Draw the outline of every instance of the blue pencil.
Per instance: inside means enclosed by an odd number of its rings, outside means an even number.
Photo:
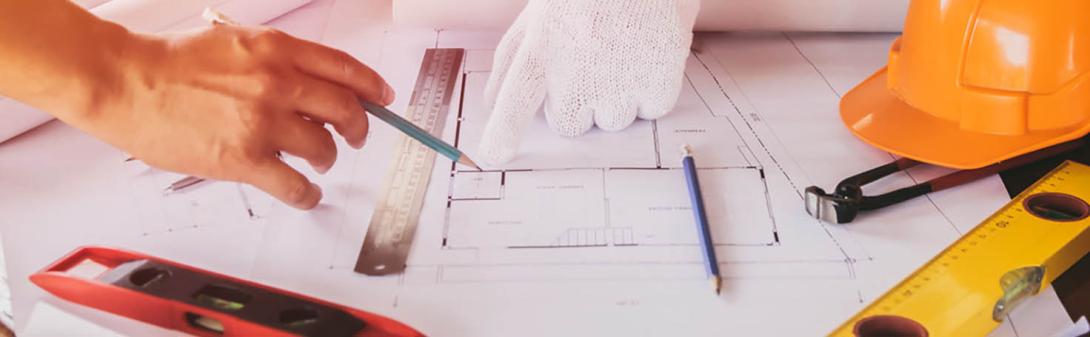
[[[704,203],[691,148],[687,145],[683,145],[682,148],[683,157],[682,161],[695,220],[705,263],[707,277],[711,280],[714,291],[719,295],[721,287],[721,278],[719,271],[718,264],[712,240]]]

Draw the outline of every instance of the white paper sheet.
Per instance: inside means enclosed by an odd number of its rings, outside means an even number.
[[[1090,333],[1090,325],[1085,317],[1081,317],[1080,319],[1069,327],[1058,333],[1052,337],[1076,337],[1083,336],[1088,333]]]
[[[312,0],[192,0],[182,1],[157,0],[113,0],[93,8],[92,12],[105,19],[121,23],[133,31],[158,32],[168,30],[186,29],[207,24],[200,16],[204,9],[209,7],[221,12],[242,24],[255,25],[264,23],[307,3]]]
[[[211,184],[179,196],[161,197],[143,193],[160,188],[167,175],[122,163],[123,154],[62,125],[50,125],[0,147],[0,221],[13,280],[17,321],[29,314],[34,303],[51,297],[28,283],[25,276],[80,244],[114,244],[384,314],[438,336],[822,336],[1008,200],[997,177],[914,200],[881,212],[868,213],[851,225],[819,224],[803,212],[800,191],[808,185],[830,186],[843,177],[893,160],[852,137],[836,117],[838,95],[883,64],[892,35],[706,34],[704,51],[689,58],[686,86],[677,110],[656,122],[641,121],[620,133],[595,132],[572,141],[551,134],[542,119],[534,120],[523,153],[507,166],[489,168],[489,172],[451,172],[451,162],[439,158],[435,169],[406,274],[391,277],[367,277],[351,271],[392,156],[390,151],[400,134],[376,121],[366,147],[357,152],[339,140],[340,161],[325,175],[309,174],[326,192],[322,205],[310,212],[298,212],[229,183]],[[323,41],[347,50],[384,74],[399,94],[394,111],[403,111],[425,47],[467,47],[464,99],[453,106],[443,137],[471,152],[487,112],[479,97],[499,33],[389,29],[385,1],[331,1]],[[710,293],[685,208],[676,143],[693,143],[710,202],[726,292],[719,298]],[[1037,296],[993,336],[1037,336],[1022,331],[1054,332],[1069,322],[1054,296]],[[243,194],[268,205],[256,220],[238,217]],[[877,188],[910,183],[938,173],[926,170],[896,175]],[[225,207],[216,217],[197,216],[209,210],[209,203]],[[595,152],[575,152],[567,142],[580,141]]]
[[[7,327],[13,326],[13,311],[11,297],[11,290],[8,284],[8,277],[6,264],[2,252],[0,252],[0,323]],[[0,237],[0,242],[2,242],[2,237]]]
[[[193,28],[205,24],[200,17],[204,8],[209,7],[219,10],[241,23],[254,25],[264,23],[305,4],[313,0],[188,0],[184,1],[168,0],[86,0],[79,2],[97,16],[119,23],[135,31],[155,32]],[[0,114],[4,122],[0,124],[0,143],[54,118],[51,115],[12,100],[0,97]]]
[[[389,158],[372,147],[389,147],[395,137],[376,127],[369,145],[350,168],[317,179],[335,191],[319,211],[305,214],[290,212],[269,217],[262,255],[252,269],[255,276],[323,297],[361,304],[412,324],[427,333],[453,336],[644,335],[718,336],[728,332],[752,336],[821,335],[917,267],[1007,200],[1001,184],[993,179],[909,202],[889,211],[869,214],[850,226],[821,225],[802,212],[800,190],[811,184],[830,186],[843,177],[894,159],[852,138],[835,115],[839,94],[883,64],[891,35],[852,35],[704,34],[705,51],[690,58],[685,87],[677,110],[656,122],[642,121],[619,133],[593,132],[576,140],[553,136],[540,115],[529,130],[521,154],[512,162],[485,172],[450,172],[450,162],[441,160],[432,178],[407,271],[399,277],[365,277],[350,271],[361,243]],[[409,89],[423,47],[469,47],[459,117],[448,121],[445,138],[472,152],[488,112],[480,98],[495,37],[444,31],[435,38],[427,31],[399,31],[388,34],[379,69],[393,73],[397,90]],[[709,202],[719,210],[711,215],[728,289],[720,299],[708,293],[677,162],[676,144],[693,143]],[[941,172],[924,171],[892,177],[885,186],[902,185]],[[1049,332],[1060,321],[1035,319],[1014,322]],[[1009,325],[1003,325],[996,336],[1019,336]],[[1057,309],[1055,298],[1040,297],[1045,308]],[[329,285],[353,284],[350,294]],[[945,198],[972,202],[936,203]],[[772,324],[787,317],[792,324]]]
[[[2,97],[0,97],[0,116],[2,116],[4,123],[0,125],[0,143],[6,140],[53,119],[51,115],[42,112],[19,102]]]
[[[869,32],[896,32],[902,29],[908,0],[764,0],[760,1],[740,0],[704,0],[695,28],[701,31],[747,31],[751,30],[782,31]],[[510,25],[527,1],[523,0],[399,0],[394,2],[395,23],[405,26],[451,29],[502,29]]]
[[[96,311],[83,307],[72,306],[57,300],[36,302],[32,310],[25,328],[17,336],[26,337],[110,337],[143,336],[168,333],[168,331],[123,318]]]
[[[97,6],[108,2],[112,0],[75,0],[72,2],[74,2],[82,7],[87,8],[93,8]]]

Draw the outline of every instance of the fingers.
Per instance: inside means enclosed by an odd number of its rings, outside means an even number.
[[[394,101],[395,97],[394,91],[377,72],[357,60],[345,52],[331,48],[312,42],[285,35],[292,45],[293,49],[292,63],[299,70],[351,89],[361,98],[370,102],[383,105],[389,105]]]
[[[560,94],[552,95],[551,93],[545,104],[546,119],[550,128],[558,134],[569,137],[573,137],[581,135],[591,129],[594,125],[594,114],[590,107],[585,104],[585,100],[579,99],[572,94]]]
[[[671,111],[672,111],[679,97],[677,92],[676,94],[661,96],[654,99],[649,98],[644,100],[639,106],[637,117],[647,120],[657,119],[664,116]]]
[[[637,110],[635,103],[629,99],[606,100],[613,104],[600,105],[598,109],[594,111],[594,123],[602,129],[606,131],[619,131],[627,127],[633,123],[636,118]]]
[[[266,133],[265,141],[271,154],[276,150],[304,159],[319,173],[326,173],[337,159],[337,149],[331,133],[326,129],[321,121],[309,120],[295,113],[286,112],[273,120],[269,125],[275,132]],[[276,155],[267,155],[251,165],[241,180],[258,188],[287,204],[300,209],[311,209],[322,199],[322,193],[319,187],[313,184],[302,174],[286,164]]]
[[[527,11],[523,11],[505,34],[497,46],[494,54],[492,68],[484,92],[484,98],[485,106],[490,108],[494,106],[497,95],[505,79],[512,63],[514,62],[516,53],[521,49],[520,47],[526,34],[525,21],[526,21]]]
[[[305,120],[301,118],[290,118],[281,122],[280,131],[277,138],[271,140],[272,144],[283,151],[306,160],[317,171],[323,174],[329,170],[336,160],[337,150],[331,134],[319,123]]]
[[[358,149],[362,147],[368,133],[369,126],[366,114],[358,101],[358,96],[350,90],[336,84],[320,79],[303,75],[294,81],[297,88],[293,92],[292,97],[284,97],[294,110],[298,111],[312,120],[331,124],[338,133],[342,135],[351,146]]]
[[[507,162],[513,157],[518,147],[523,129],[541,105],[545,97],[544,67],[541,59],[536,54],[529,51],[538,51],[534,48],[525,48],[519,51],[511,65],[508,75],[498,93],[498,97],[495,106],[483,133],[479,150],[481,158],[489,163],[496,164]]]
[[[310,209],[316,206],[322,197],[321,189],[316,185],[312,184],[307,178],[274,156],[269,156],[269,159],[256,164],[252,173],[246,176],[246,182],[262,190],[285,203],[299,209]]]
[[[670,71],[655,80],[649,81],[647,88],[644,93],[639,108],[638,117],[647,120],[660,118],[672,110],[678,101],[682,88],[686,86],[683,68],[674,71]]]
[[[664,116],[673,109],[675,100],[669,102],[657,101],[645,101],[639,106],[638,115],[637,115],[640,119],[651,120],[657,119]]]

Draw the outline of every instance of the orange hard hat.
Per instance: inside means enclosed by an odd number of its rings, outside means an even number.
[[[1027,1],[1023,0],[911,0],[903,33],[891,46],[888,65],[847,93],[840,102],[841,117],[852,132],[867,143],[898,155],[937,165],[963,169],[977,168],[1080,137],[1090,132],[1090,18],[1090,0]]]

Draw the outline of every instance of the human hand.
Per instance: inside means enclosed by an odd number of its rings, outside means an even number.
[[[133,36],[120,58],[120,76],[109,90],[104,90],[89,113],[66,121],[120,148],[153,167],[212,179],[238,181],[251,184],[292,206],[303,209],[313,208],[321,198],[321,189],[277,157],[282,152],[306,159],[314,169],[323,174],[336,161],[337,151],[332,135],[324,126],[329,123],[354,148],[362,148],[368,131],[368,120],[357,98],[385,105],[393,102],[394,92],[378,74],[346,53],[296,38],[272,29],[218,24],[206,29],[186,34],[162,36]]]
[[[550,127],[560,135],[577,137],[596,125],[606,131],[622,130],[637,118],[653,119],[663,116],[673,108],[680,91],[685,62],[692,39],[692,29],[699,7],[699,0],[531,0],[500,42],[494,58],[493,69],[485,90],[485,100],[494,108],[483,134],[479,151],[481,158],[492,163],[502,163],[510,160],[517,150],[523,128],[544,102],[546,118]]]

